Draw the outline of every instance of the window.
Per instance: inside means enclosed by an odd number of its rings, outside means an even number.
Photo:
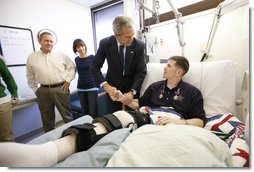
[[[92,13],[93,30],[94,38],[94,43],[95,51],[96,53],[99,46],[100,40],[111,35],[113,35],[113,32],[112,23],[115,17],[124,14],[123,5],[123,4],[122,0],[117,0],[119,1],[111,1],[110,3],[106,3],[97,7],[91,9]],[[106,73],[108,65],[106,61],[105,62],[102,68],[102,73]]]
[[[124,13],[123,6],[123,2],[118,0],[119,1],[112,1],[111,3],[107,3],[99,6],[99,7],[92,8],[92,16],[94,32],[95,48],[95,52],[97,51],[99,44],[100,40],[111,35],[113,35],[112,23],[114,18],[119,15],[123,15]]]

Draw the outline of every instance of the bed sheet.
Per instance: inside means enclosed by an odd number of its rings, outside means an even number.
[[[179,125],[168,125],[164,135],[158,131],[149,132],[149,129],[145,129],[148,126],[152,126],[156,128],[156,126],[148,125],[139,128],[131,133],[132,128],[125,128],[113,131],[105,136],[92,147],[86,151],[75,153],[70,156],[63,161],[58,163],[53,167],[93,167],[120,166],[124,167],[131,166],[138,166],[147,167],[151,166],[162,167],[177,167],[179,166],[188,167],[249,167],[249,147],[244,138],[244,124],[230,113],[228,114],[219,114],[208,119],[205,128],[200,128],[191,126]],[[54,140],[60,137],[63,130],[72,125],[80,124],[93,121],[90,116],[85,116],[62,126],[35,139],[28,144],[38,144]],[[136,163],[127,164],[123,159],[119,165],[119,163],[121,158],[128,160],[129,155]],[[145,133],[144,130],[150,135],[146,137],[146,133],[143,137],[136,138],[135,133]],[[128,154],[133,154],[133,148],[140,148],[141,153],[135,158],[137,151],[134,151],[134,157]],[[160,160],[160,156],[171,160],[168,164]],[[159,161],[146,162],[145,158],[149,157]],[[221,133],[228,136],[221,140]],[[162,148],[165,144],[176,148],[169,147],[166,150],[166,147]],[[172,150],[180,150],[173,153],[172,155]],[[182,152],[187,152],[187,153],[184,157]],[[168,156],[162,156],[161,153],[163,153]],[[141,142],[136,144],[135,140]],[[143,156],[144,162],[141,161]],[[146,155],[149,151],[149,156]],[[193,162],[188,162],[189,159]],[[160,148],[158,150],[153,148]],[[124,154],[127,152],[128,156]],[[201,147],[203,151],[201,153]]]
[[[151,125],[145,125],[134,131],[120,146],[119,150],[115,152],[113,156],[110,159],[107,165],[109,167],[231,167],[232,165],[231,153],[227,145],[219,138],[209,131],[199,127],[193,126],[171,124],[163,126]]]
[[[106,135],[102,138],[92,147],[86,151],[75,153],[70,156],[63,161],[58,163],[53,167],[105,167],[108,161],[113,154],[119,147],[120,145],[130,133],[131,128],[125,128],[117,130],[116,130]],[[87,115],[82,117],[81,117],[69,123],[63,125],[34,139],[28,143],[26,144],[39,144],[55,140],[61,137],[62,132],[63,130],[68,128],[73,125],[81,124],[86,123],[91,123],[93,119],[91,116]]]

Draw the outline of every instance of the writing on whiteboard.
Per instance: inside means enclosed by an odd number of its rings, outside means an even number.
[[[33,41],[32,32],[30,29],[13,27],[7,26],[1,26],[0,24],[0,54],[4,57],[5,61],[8,66],[25,65],[28,55],[34,51],[34,45]]]

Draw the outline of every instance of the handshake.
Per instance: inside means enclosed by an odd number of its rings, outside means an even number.
[[[128,106],[132,109],[136,110],[139,109],[138,100],[133,98],[135,97],[134,96],[131,91],[128,92],[123,94],[120,90],[118,90],[114,87],[110,86],[109,84],[105,84],[105,86],[103,86],[105,90],[109,95],[113,101],[118,101],[122,103],[123,105],[127,105]]]

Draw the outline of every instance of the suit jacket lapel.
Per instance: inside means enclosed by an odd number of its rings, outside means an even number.
[[[131,62],[134,56],[134,50],[132,45],[128,47],[126,47],[125,62],[125,72],[128,72],[129,68],[130,68]]]

